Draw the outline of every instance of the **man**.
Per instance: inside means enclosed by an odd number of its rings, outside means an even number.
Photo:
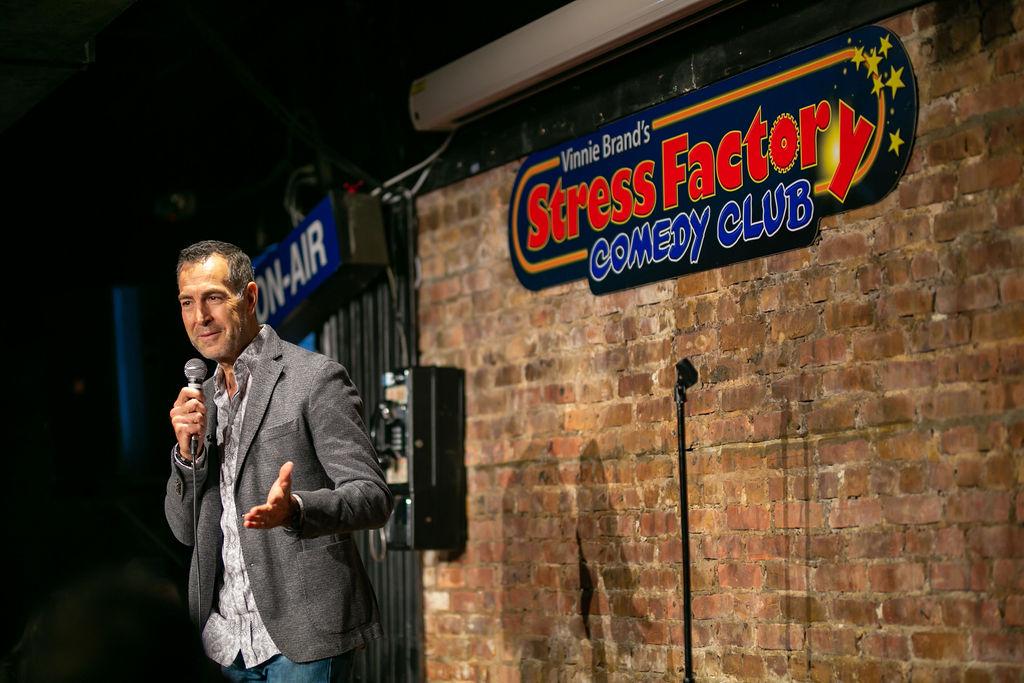
[[[249,258],[237,246],[208,240],[182,250],[178,263],[178,294],[184,328],[198,352],[217,363],[216,374],[199,389],[183,388],[169,414],[176,438],[165,501],[165,515],[178,540],[194,547],[189,581],[191,617],[200,627],[206,655],[220,663],[227,678],[234,680],[328,681],[349,679],[353,649],[382,635],[377,604],[350,532],[384,526],[394,504],[359,414],[361,401],[344,368],[334,361],[281,340],[269,325],[259,325],[255,312],[259,293]],[[192,436],[198,443],[197,454],[190,451]]]

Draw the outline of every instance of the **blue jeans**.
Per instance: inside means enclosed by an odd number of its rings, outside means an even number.
[[[276,655],[267,661],[246,669],[240,652],[230,667],[220,667],[226,679],[233,682],[256,681],[265,681],[272,683],[347,683],[351,680],[353,669],[354,649],[332,658],[327,658],[304,663],[297,663],[290,660],[282,654]]]

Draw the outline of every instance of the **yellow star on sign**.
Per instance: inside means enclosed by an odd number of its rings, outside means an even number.
[[[899,148],[904,142],[900,136],[900,128],[894,133],[889,133],[890,140],[889,151],[899,154]]]
[[[878,65],[882,58],[881,55],[876,54],[875,50],[873,48],[870,53],[864,57],[867,66],[868,74],[870,75],[879,76]]]
[[[859,71],[860,64],[864,62],[864,57],[863,48],[858,46],[854,50],[854,55],[851,59],[855,65],[855,69]]]
[[[886,86],[892,88],[892,97],[894,98],[897,90],[905,85],[900,78],[904,67],[897,69],[890,67],[890,74],[888,79],[885,84]]]
[[[883,84],[880,78],[876,76],[873,80],[873,85],[871,93],[876,94],[883,90]]]
[[[888,39],[887,34],[880,39],[880,47],[878,51],[882,56],[887,57],[887,52],[892,46]]]

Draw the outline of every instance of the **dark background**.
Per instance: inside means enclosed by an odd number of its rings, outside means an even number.
[[[8,453],[3,502],[6,576],[0,652],[7,653],[21,635],[27,614],[56,587],[99,566],[117,566],[130,559],[184,584],[187,554],[165,528],[162,497],[173,437],[166,415],[183,381],[182,366],[195,353],[181,328],[173,269],[178,249],[197,240],[213,238],[235,242],[254,255],[293,228],[282,204],[288,173],[304,164],[316,164],[329,185],[387,178],[426,157],[446,135],[414,133],[408,116],[409,82],[565,3],[531,0],[494,6],[478,2],[416,3],[398,1],[315,3],[244,2],[188,3],[148,0],[132,5],[89,35],[96,61],[71,71],[66,79],[0,132],[0,192],[12,309],[6,323],[9,400],[6,411],[14,446]],[[145,417],[140,448],[121,452],[112,292],[125,286],[137,293],[140,350],[131,370],[142,378],[138,412]],[[10,21],[0,43],[0,63],[6,68],[65,66],[81,52],[81,44],[39,47],[32,37],[63,33],[68,19],[61,2],[46,2],[33,20]],[[28,96],[23,82],[7,76],[0,92],[8,105]],[[31,36],[11,36],[10,27],[27,25]],[[170,199],[175,193],[190,200],[184,211]],[[320,199],[322,188],[314,188],[303,199]],[[12,2],[3,12],[24,10]]]

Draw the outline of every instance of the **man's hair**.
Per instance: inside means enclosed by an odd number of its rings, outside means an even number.
[[[234,244],[213,240],[205,240],[188,246],[180,252],[177,265],[176,277],[179,277],[184,266],[194,263],[201,263],[214,254],[218,254],[225,258],[229,267],[228,285],[237,293],[241,294],[247,284],[255,279],[251,260],[247,254]]]

